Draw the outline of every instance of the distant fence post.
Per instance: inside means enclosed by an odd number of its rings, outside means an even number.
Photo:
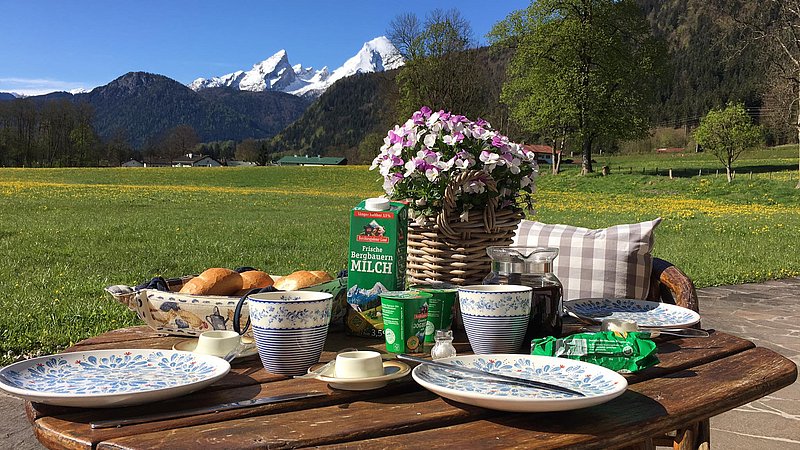
[[[673,172],[671,167],[669,170],[669,178],[672,179],[673,179]]]
[[[698,175],[699,177],[702,176],[702,169],[699,169]]]

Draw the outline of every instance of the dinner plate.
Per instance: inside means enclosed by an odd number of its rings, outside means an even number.
[[[447,370],[436,366],[421,364],[413,369],[412,376],[423,387],[443,397],[463,403],[498,410],[516,412],[544,412],[570,410],[588,407],[606,402],[622,394],[627,389],[627,381],[623,376],[611,370],[587,362],[539,355],[489,354],[460,356],[436,360],[443,362],[520,378],[560,385],[583,393],[586,397],[579,397],[570,394],[495,381],[485,377]]]
[[[128,406],[152,402],[187,394],[211,384],[226,375],[230,369],[230,364],[223,359],[213,356],[172,350],[136,349],[114,349],[67,353],[45,356],[12,364],[0,370],[0,388],[15,396],[31,401],[55,405],[94,408]]]
[[[385,386],[389,381],[406,376],[410,371],[409,366],[401,361],[383,361],[384,369],[384,375],[375,377],[355,378],[337,378],[335,375],[335,363],[325,368],[315,379],[326,382],[333,388],[347,390],[355,391],[376,389]],[[320,366],[317,365],[310,368],[309,373]]]
[[[572,315],[581,320],[593,323],[600,323],[605,319],[617,319],[635,322],[640,328],[684,328],[692,326],[700,321],[700,315],[695,311],[672,304],[630,299],[598,298],[585,298],[564,302],[565,309]]]
[[[195,352],[198,343],[198,339],[188,339],[177,343],[173,346],[173,350],[182,351]],[[233,359],[237,359],[252,356],[258,354],[258,350],[254,343],[252,345],[246,348]],[[214,355],[221,357],[226,355]],[[206,353],[196,352],[199,354],[204,354]]]

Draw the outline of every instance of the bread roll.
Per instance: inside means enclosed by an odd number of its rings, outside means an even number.
[[[318,277],[318,279],[317,283],[320,283],[333,280],[333,278],[331,275],[324,271],[309,271],[313,274]]]
[[[242,289],[235,294],[238,296],[244,295],[252,289],[257,288],[265,288],[273,285],[274,281],[268,274],[262,271],[253,270],[247,271],[240,274],[242,278]]]
[[[314,271],[314,272],[302,270],[303,271],[298,271],[279,279],[273,285],[276,289],[284,291],[290,291],[300,289],[333,279],[327,273],[320,271]],[[323,276],[315,274],[315,272],[322,274]]]
[[[179,292],[194,295],[215,295],[228,296],[235,295],[238,291],[242,289],[242,276],[238,273],[232,270],[224,268],[211,268],[206,270],[196,277],[192,278],[183,286]]]

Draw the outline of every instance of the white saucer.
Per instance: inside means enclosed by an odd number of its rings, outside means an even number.
[[[402,362],[393,360],[383,362],[384,370],[384,375],[375,377],[359,378],[339,378],[335,377],[335,363],[327,368],[315,378],[321,381],[327,382],[332,388],[345,390],[356,391],[368,390],[380,388],[386,385],[389,381],[406,376],[410,371],[409,366]],[[320,366],[316,365],[309,368],[309,373]]]
[[[206,354],[204,353],[195,351],[198,343],[198,339],[188,339],[177,343],[173,346],[173,350],[186,351],[201,354]],[[238,355],[235,359],[257,355],[258,351],[256,346],[252,344],[252,346],[245,349]],[[212,355],[215,356],[222,357],[225,355]],[[247,338],[243,338],[243,343],[244,343]]]

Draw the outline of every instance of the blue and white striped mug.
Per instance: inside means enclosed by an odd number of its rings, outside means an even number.
[[[249,310],[249,318],[259,355],[264,366],[269,372],[286,375],[301,375],[306,373],[308,368],[319,361],[327,334],[331,315],[333,296],[329,293],[305,291],[278,291],[246,295],[240,300],[236,308],[234,327],[240,333],[247,330],[240,330],[238,318],[242,305],[247,302]]]
[[[517,285],[473,285],[459,287],[459,303],[464,325],[470,345],[475,354],[506,353],[515,353],[519,351],[523,341],[528,324],[531,307],[532,287]]]

